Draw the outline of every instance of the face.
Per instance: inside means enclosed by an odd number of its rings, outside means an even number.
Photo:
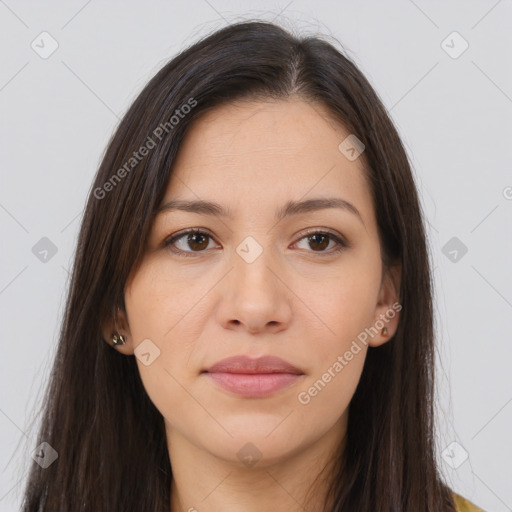
[[[136,354],[141,378],[150,398],[163,415],[170,443],[183,443],[224,460],[241,463],[252,455],[262,465],[285,459],[313,446],[332,432],[343,432],[348,415],[348,407],[361,375],[368,345],[377,346],[394,334],[399,317],[395,307],[399,282],[392,284],[383,271],[375,214],[368,185],[363,177],[362,157],[350,160],[337,147],[350,133],[330,119],[323,106],[294,98],[286,101],[238,102],[208,112],[192,126],[180,150],[162,205],[172,201],[205,201],[218,203],[224,214],[205,208],[195,211],[164,208],[155,219],[144,260],[130,277],[125,290],[126,315],[117,320],[129,342],[118,350]],[[293,375],[272,364],[256,367],[254,375],[204,371],[216,363],[231,356],[246,356],[252,360],[265,356],[279,357],[297,370]],[[292,208],[279,218],[289,202],[302,202],[314,199],[332,199],[349,203],[350,207]],[[388,336],[368,335],[367,328],[387,326]],[[275,375],[261,374],[272,366]],[[190,228],[199,233],[186,234]]]

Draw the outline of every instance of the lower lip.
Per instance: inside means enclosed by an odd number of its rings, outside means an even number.
[[[298,380],[302,375],[286,373],[248,374],[226,373],[207,373],[207,375],[223,388],[231,392],[246,398],[258,398],[268,396],[290,385]]]

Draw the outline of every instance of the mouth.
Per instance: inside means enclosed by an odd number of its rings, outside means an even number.
[[[255,359],[244,356],[236,356],[222,360],[201,372],[209,378],[214,383],[230,393],[246,398],[263,398],[274,394],[300,380],[305,374],[299,369],[286,361],[274,356],[266,356]]]

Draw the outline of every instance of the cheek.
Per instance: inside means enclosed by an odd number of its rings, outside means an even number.
[[[312,331],[313,323],[321,332],[321,338],[319,357],[325,362],[325,357],[332,358],[333,353],[342,353],[361,332],[372,324],[378,297],[380,273],[373,267],[355,265],[351,266],[346,266],[327,276],[313,276],[317,279],[298,280],[294,289],[307,307],[305,311],[306,315],[299,323],[308,322]]]
[[[356,337],[364,330],[373,311],[371,301],[368,300],[369,290],[361,287],[345,288],[340,282],[331,284],[320,297],[308,302],[308,306],[319,314],[322,322],[316,322],[316,327],[325,334],[318,336],[312,328],[304,330],[310,334],[302,341],[307,358],[310,363],[308,377],[297,393],[297,409],[304,425],[309,423],[319,429],[330,428],[348,408],[361,376],[368,347]]]
[[[176,411],[185,411],[190,405],[190,396],[183,390],[188,388],[198,372],[197,361],[194,356],[197,334],[202,328],[201,304],[192,286],[186,286],[186,281],[172,279],[158,268],[146,266],[141,268],[126,290],[125,301],[132,336],[136,347],[145,340],[152,340],[150,345],[157,356],[146,366],[141,358],[136,358],[140,376],[146,391],[155,405],[165,417],[172,418]]]
[[[316,413],[325,415],[334,421],[335,417],[343,412],[348,405],[358,384],[366,356],[367,346],[358,340],[358,336],[365,328],[370,312],[369,306],[362,300],[358,302],[354,296],[351,300],[341,300],[338,296],[330,302],[326,302],[321,309],[314,305],[321,313],[323,322],[328,325],[323,330],[324,336],[314,335],[311,329],[308,339],[303,340],[304,348],[310,362],[309,375],[301,389],[306,394],[303,398],[297,397],[299,404],[308,405],[307,409]]]
[[[173,423],[179,423],[181,417],[193,413],[196,405],[187,392],[196,376],[197,369],[194,365],[195,334],[187,331],[187,327],[199,328],[195,322],[190,322],[190,318],[199,319],[196,312],[201,310],[196,293],[182,280],[168,279],[168,274],[150,265],[141,268],[126,290],[125,300],[130,326],[130,331],[136,347],[144,340],[151,340],[156,356],[149,365],[144,364],[142,358],[136,358],[139,373],[144,387],[152,402],[164,417]]]
[[[358,337],[373,321],[380,283],[380,262],[368,253],[371,257],[346,260],[328,279],[316,280],[320,285],[314,294],[310,288],[301,288],[300,293],[312,314],[306,313],[312,324],[304,329],[310,335],[303,341],[304,350],[309,353],[311,364],[309,377],[300,390],[297,400],[301,407],[319,421],[332,424],[343,411],[348,407],[361,376],[368,347]],[[313,326],[323,333],[314,335]],[[308,281],[310,287],[312,281]]]
[[[176,269],[149,260],[138,271],[126,291],[125,299],[131,331],[136,341],[146,338],[154,337],[157,343],[166,345],[172,343],[174,333],[182,331],[190,315],[196,316],[201,309],[204,283],[188,279],[180,272],[177,278]]]

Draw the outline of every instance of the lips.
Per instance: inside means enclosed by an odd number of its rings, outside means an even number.
[[[303,372],[286,361],[276,356],[265,356],[255,359],[244,356],[234,356],[222,360],[205,370],[207,373],[226,373],[249,374],[258,374],[285,373],[299,375],[303,374]]]
[[[243,398],[264,398],[274,394],[281,390],[290,386],[298,381],[304,376],[304,372],[286,361],[274,356],[266,356],[255,359],[244,356],[234,356],[220,361],[202,372],[216,385],[222,389]]]

